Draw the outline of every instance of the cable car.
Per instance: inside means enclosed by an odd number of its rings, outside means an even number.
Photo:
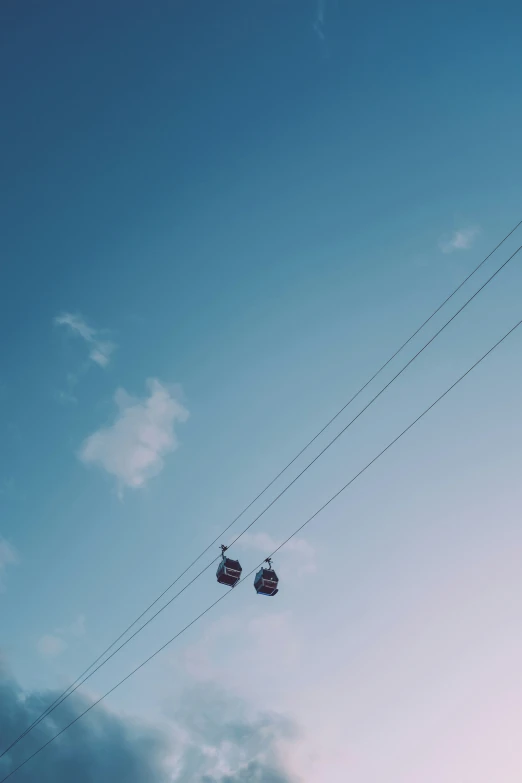
[[[242,570],[242,568],[239,561],[226,557],[225,554],[227,547],[221,544],[222,555],[222,559],[218,567],[216,574],[218,583],[233,587],[240,581]]]
[[[262,567],[256,574],[254,582],[254,586],[258,595],[275,596],[278,591],[278,584],[279,580],[275,572],[272,567],[272,563],[270,558],[267,558],[266,562],[269,568]]]

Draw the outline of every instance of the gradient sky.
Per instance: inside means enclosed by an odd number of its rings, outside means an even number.
[[[1,419],[0,480],[0,648],[3,664],[0,733],[3,748],[56,692],[74,680],[285,465],[521,218],[522,10],[519,2],[364,2],[342,0],[193,0],[50,2],[3,0],[0,11],[2,181],[0,219]],[[519,727],[522,721],[520,556],[522,335],[515,334],[275,559],[282,590],[266,602],[246,583],[119,690],[63,745],[50,746],[13,781],[84,781],[112,782],[115,774],[137,782],[388,783],[519,783],[522,773]],[[522,256],[516,257],[395,384],[255,526],[234,549],[247,572],[309,516],[522,317]],[[60,727],[222,594],[211,569],[54,715]],[[239,532],[522,242],[522,227],[376,381],[229,533]],[[0,765],[2,773],[54,731],[53,724],[40,729]]]

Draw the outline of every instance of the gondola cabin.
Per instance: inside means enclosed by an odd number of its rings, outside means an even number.
[[[242,570],[242,568],[239,562],[225,556],[225,550],[222,546],[222,559],[218,567],[216,574],[218,583],[233,587],[240,581]]]
[[[254,584],[255,589],[258,595],[275,596],[278,591],[278,584],[279,580],[275,572],[272,568],[270,561],[268,564],[268,568],[262,567],[257,573],[255,577]]]

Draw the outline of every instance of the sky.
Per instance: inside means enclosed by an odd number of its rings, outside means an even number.
[[[0,691],[0,753],[143,612],[216,537],[218,542],[157,606],[170,598],[262,512],[232,550],[247,574],[345,484],[521,318],[522,254],[516,256],[393,384],[265,514],[266,507],[522,243],[521,226],[413,341],[221,539],[221,533],[521,219],[520,150],[522,111],[519,2],[362,3],[357,0],[184,0],[22,3],[4,0],[0,10],[2,180],[0,218]],[[230,593],[216,583],[213,565],[93,677],[0,761],[0,780],[222,595],[227,597],[9,780],[180,783],[419,783],[519,783],[522,774],[521,717],[522,593],[520,589],[521,339],[516,331],[447,397],[273,558],[281,589],[270,601],[256,596],[249,578]]]

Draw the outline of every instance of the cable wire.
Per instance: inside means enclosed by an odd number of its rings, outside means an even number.
[[[177,583],[268,490],[297,460],[391,362],[455,295],[501,246],[522,224],[522,219],[472,271],[395,352],[348,401],[298,453],[231,522],[192,562],[111,644],[71,685],[6,748],[0,754],[0,759],[40,723],[87,680],[139,633],[196,580],[206,572],[219,558],[218,556],[200,572],[180,591],[98,666],[96,666],[124,637]],[[507,264],[520,251],[522,245],[478,290],[432,338],[368,404],[275,498],[230,545],[231,546],[277,502],[280,498],[324,453],[353,423],[396,379],[483,289]]]
[[[485,353],[396,437],[391,441],[369,462],[319,508],[270,554],[271,558],[318,516],[394,445],[479,365],[517,329],[522,325],[522,318]],[[229,595],[233,591],[229,591],[222,595],[169,640],[129,673],[114,686],[76,717],[14,769],[1,779],[0,783],[4,783],[20,769],[59,737],[152,660]],[[262,566],[265,561],[265,559],[237,583],[242,584]]]
[[[288,490],[349,428],[417,358],[463,310],[496,276],[522,248],[522,244],[460,308],[400,370],[367,404],[301,471],[233,540],[229,546],[233,546]],[[37,719],[29,729],[0,754],[0,758],[8,752],[21,739],[47,717],[62,703],[98,671],[183,593],[190,586],[206,572],[221,556],[217,556],[209,563],[180,590],[161,607],[118,647],[91,671],[74,683],[66,694],[59,697],[48,710]]]

